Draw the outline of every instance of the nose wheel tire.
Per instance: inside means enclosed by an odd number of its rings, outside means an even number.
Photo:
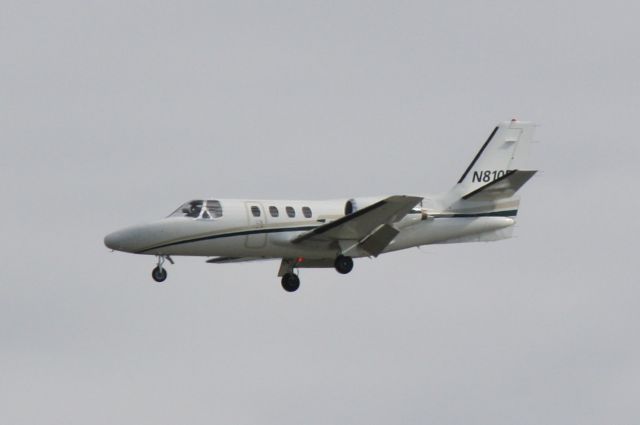
[[[282,281],[281,281],[283,289],[288,292],[294,292],[299,289],[300,284],[300,280],[298,276],[292,273],[287,273],[282,277]]]
[[[336,259],[334,264],[336,271],[337,271],[342,274],[347,274],[352,271],[353,267],[353,260],[352,258],[347,256],[339,255]]]
[[[167,277],[167,273],[166,269],[158,267],[157,267],[153,269],[152,274],[152,278],[157,282],[161,282],[165,281]]]

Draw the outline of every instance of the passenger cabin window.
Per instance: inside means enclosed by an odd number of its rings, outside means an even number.
[[[310,208],[305,206],[306,207],[302,207],[302,210],[304,217],[309,218],[313,217],[312,216],[312,212]]]
[[[279,211],[277,207],[273,206],[269,206],[269,211],[271,216],[274,217],[278,217],[279,215]]]
[[[294,218],[296,214],[295,215],[295,210],[294,208],[290,206],[286,206],[286,212],[289,218]]]
[[[223,211],[221,203],[216,200],[193,200],[184,204],[170,215],[170,217],[183,217],[207,219],[219,218],[223,216]]]
[[[261,214],[260,209],[258,206],[251,206],[251,211],[253,216],[256,217],[260,217]]]

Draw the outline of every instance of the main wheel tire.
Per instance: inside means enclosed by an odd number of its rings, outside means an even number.
[[[300,280],[298,276],[292,273],[286,273],[282,278],[282,286],[285,291],[290,292],[294,292],[299,289],[300,284]]]
[[[152,274],[152,278],[157,282],[162,282],[166,280],[168,274],[167,273],[166,269],[157,267],[153,269]]]
[[[334,264],[337,271],[342,274],[347,274],[352,271],[353,267],[353,260],[352,258],[347,256],[339,255],[336,259]]]

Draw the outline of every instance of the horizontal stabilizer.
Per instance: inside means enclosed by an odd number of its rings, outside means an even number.
[[[490,201],[512,197],[537,171],[533,171],[511,170],[501,177],[463,196],[462,199],[467,200],[475,200]]]

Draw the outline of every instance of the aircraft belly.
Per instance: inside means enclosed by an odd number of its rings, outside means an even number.
[[[234,236],[216,239],[212,239],[189,242],[179,243],[162,249],[162,254],[169,255],[200,256],[245,256],[247,249],[245,245],[246,238],[243,234],[242,236]]]

